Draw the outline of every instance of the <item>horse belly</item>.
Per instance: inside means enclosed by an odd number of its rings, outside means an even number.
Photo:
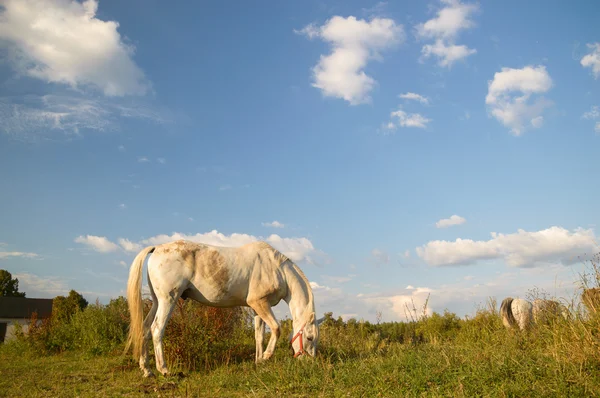
[[[237,289],[231,289],[227,290],[217,289],[209,285],[197,284],[192,283],[183,293],[182,298],[190,298],[205,305],[217,307],[224,307],[243,306],[247,305],[246,300],[246,293]]]

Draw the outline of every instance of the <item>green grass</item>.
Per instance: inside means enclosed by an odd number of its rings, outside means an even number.
[[[600,271],[597,260],[594,264],[595,288],[588,287],[587,308],[571,306],[571,319],[555,318],[526,332],[509,331],[503,326],[494,300],[472,318],[461,319],[449,312],[425,316],[412,309],[413,321],[405,323],[390,322],[377,324],[352,320],[345,322],[329,313],[320,328],[319,354],[314,358],[293,359],[287,337],[291,331],[291,320],[281,321],[282,331],[274,357],[258,366],[254,364],[254,331],[250,319],[239,309],[216,309],[181,300],[167,328],[165,339],[165,355],[171,376],[145,379],[133,358],[122,355],[128,322],[128,313],[125,298],[119,298],[104,306],[97,303],[82,309],[75,306],[8,344],[0,344],[0,397],[144,397],[148,396],[181,397],[423,397],[600,397],[600,300]]]
[[[600,357],[597,344],[598,322],[577,320],[569,324],[565,322],[539,328],[526,335],[505,331],[494,313],[482,313],[474,319],[457,323],[452,331],[441,332],[443,315],[414,323],[413,327],[427,330],[431,336],[423,343],[399,343],[380,337],[391,324],[370,325],[372,330],[360,332],[360,325],[333,323],[322,327],[322,348],[316,359],[294,360],[285,341],[281,340],[271,361],[256,366],[253,362],[253,343],[249,332],[243,342],[241,353],[234,361],[223,356],[218,359],[207,358],[196,370],[186,370],[176,364],[176,359],[168,358],[173,376],[144,379],[133,358],[120,356],[119,351],[97,355],[70,349],[59,354],[42,354],[23,342],[7,344],[0,348],[0,396],[15,397],[134,396],[182,396],[225,397],[322,396],[333,397],[378,396],[385,397],[442,396],[446,397],[500,396],[531,397],[536,396],[587,397],[600,395]]]

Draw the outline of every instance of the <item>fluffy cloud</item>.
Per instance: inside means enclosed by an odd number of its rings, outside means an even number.
[[[265,238],[246,234],[233,233],[230,235],[219,233],[216,229],[206,233],[199,233],[192,235],[177,233],[177,232],[170,235],[163,234],[154,236],[139,242],[133,242],[124,238],[118,238],[119,245],[112,242],[105,237],[95,236],[90,235],[77,237],[74,242],[83,244],[98,252],[107,253],[114,252],[122,248],[124,250],[128,252],[136,252],[142,249],[143,246],[152,245],[157,245],[182,239],[216,246],[233,247],[242,245],[260,240],[264,240],[289,257],[292,261],[297,262],[305,261],[312,264],[316,263],[325,254],[315,248],[309,239],[303,237],[297,238],[286,238],[273,234]]]
[[[417,37],[424,39],[435,39],[434,44],[427,44],[423,46],[421,51],[423,60],[432,56],[438,57],[438,64],[443,67],[449,67],[457,61],[476,53],[476,49],[471,49],[464,45],[456,45],[455,41],[460,31],[469,29],[475,26],[474,22],[470,18],[478,9],[477,4],[464,4],[457,0],[441,0],[443,7],[437,11],[436,17],[429,20],[416,26],[416,31]]]
[[[424,313],[430,315],[434,309],[429,306],[423,310],[428,297],[434,290],[424,287],[414,288],[410,286],[395,292],[362,294],[351,294],[338,287],[332,287],[313,281],[310,282],[314,295],[318,313],[333,312],[336,317],[342,314],[349,314],[344,319],[351,317],[368,320],[372,322],[376,320],[377,313],[381,313],[381,321],[405,321],[420,317]],[[437,310],[441,312],[442,308]]]
[[[313,69],[313,86],[320,89],[325,96],[341,98],[353,105],[370,102],[369,93],[377,82],[363,71],[370,59],[376,59],[381,60],[380,52],[404,40],[405,35],[402,25],[397,25],[392,19],[384,18],[373,18],[368,21],[351,16],[346,18],[339,16],[334,16],[322,26],[309,25],[296,33],[304,34],[310,39],[319,38],[331,45],[333,51],[328,55],[322,55],[318,63]]]
[[[0,259],[5,259],[13,257],[30,258],[37,258],[40,256],[39,255],[35,253],[14,251],[12,252],[0,251]]]
[[[276,220],[272,222],[270,222],[262,223],[262,225],[266,227],[279,228],[284,228],[285,226],[284,224],[279,222]]]
[[[490,297],[496,299],[496,311],[503,298],[509,296],[527,298],[535,291],[531,281],[535,279],[535,289],[556,297],[574,297],[577,290],[577,275],[574,275],[573,269],[554,264],[546,267],[530,268],[513,268],[508,272],[492,274],[488,282],[482,281],[482,277],[478,275],[476,283],[473,276],[467,275],[452,282],[445,282],[439,285],[423,287],[410,282],[410,276],[406,274],[403,283],[407,283],[406,288],[394,288],[386,291],[352,294],[343,287],[332,287],[322,282],[311,281],[318,315],[332,311],[335,317],[340,315],[347,319],[343,314],[351,314],[357,319],[363,319],[374,322],[379,311],[382,321],[405,321],[420,316],[425,312],[428,316],[434,311],[441,314],[445,308],[461,316],[474,314],[476,309],[486,305]],[[281,314],[287,315],[287,308],[282,308]],[[428,306],[423,310],[426,302]]]
[[[440,0],[445,6],[436,12],[436,17],[416,26],[417,34],[422,37],[427,38],[455,39],[458,34],[461,30],[469,29],[473,27],[474,23],[470,18],[473,13],[477,10],[477,4],[463,4],[458,0]]]
[[[139,244],[123,238],[119,238],[118,243],[119,241],[119,244],[125,251],[130,252],[138,252],[142,249],[142,245]]]
[[[390,113],[391,120],[388,124],[383,127],[388,130],[394,130],[399,127],[427,128],[427,124],[432,120],[425,117],[418,113],[408,113],[401,109],[399,109]]]
[[[428,44],[423,46],[421,51],[423,59],[435,56],[439,59],[438,64],[443,67],[450,67],[455,62],[468,56],[476,53],[476,49],[471,49],[464,45],[447,44],[442,40],[436,40],[435,44]]]
[[[89,235],[76,237],[74,241],[78,243],[82,244],[98,252],[105,253],[113,252],[118,250],[119,246],[109,240],[105,237]]]
[[[408,100],[412,100],[417,101],[423,104],[427,105],[429,102],[428,98],[416,93],[408,92],[407,93],[401,94],[400,93],[399,98],[405,99]]]
[[[451,226],[464,224],[466,221],[466,219],[460,216],[456,215],[452,215],[450,218],[444,219],[440,219],[440,220],[436,222],[436,227],[439,228],[446,228]]]
[[[531,267],[553,262],[560,262],[564,264],[571,264],[579,260],[579,256],[588,255],[597,250],[596,240],[593,230],[577,229],[571,232],[563,228],[555,226],[544,230],[533,232],[521,230],[512,234],[501,234],[493,232],[489,241],[475,241],[468,239],[458,239],[454,242],[435,240],[416,248],[417,254],[429,264],[435,266],[458,265],[467,265],[483,260],[502,259],[511,267]]]
[[[595,79],[598,79],[600,76],[600,42],[597,43],[587,44],[587,46],[590,50],[590,53],[584,56],[580,61],[582,66],[586,68],[591,68],[593,74]]]
[[[62,279],[54,277],[40,277],[36,275],[28,273],[19,273],[12,276],[19,280],[19,291],[25,291],[28,297],[52,296],[68,293],[68,288],[67,283]]]
[[[551,89],[553,82],[546,70],[545,66],[526,66],[522,69],[502,68],[501,72],[496,72],[493,79],[488,82],[488,93],[486,97],[486,103],[491,111],[492,115],[504,125],[510,128],[512,134],[519,136],[525,131],[527,123],[536,129],[542,125],[543,119],[542,114],[545,108],[551,105],[551,102],[542,97],[537,98],[534,102],[528,101],[532,95],[545,93]]]
[[[118,31],[119,23],[112,21],[102,21],[96,17],[98,3],[94,0],[87,0],[82,3],[72,0],[0,0],[0,43],[8,48],[12,64],[18,72],[50,83],[63,83],[75,88],[90,86],[98,88],[107,96],[144,95],[150,88],[142,70],[132,60],[134,47],[124,43]]]

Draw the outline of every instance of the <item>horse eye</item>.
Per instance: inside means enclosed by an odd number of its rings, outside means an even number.
[[[306,338],[308,339],[306,340],[310,341],[313,341],[313,337],[311,336]]]

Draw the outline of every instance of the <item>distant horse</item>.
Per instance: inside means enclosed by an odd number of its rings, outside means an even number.
[[[315,357],[319,338],[319,321],[315,319],[315,306],[311,286],[301,269],[284,255],[265,242],[256,242],[237,247],[218,247],[181,240],[173,242],[144,248],[135,258],[131,266],[127,288],[127,296],[131,320],[125,352],[133,346],[133,357],[138,360],[145,377],[153,375],[149,365],[147,345],[151,336],[153,340],[157,370],[164,375],[169,374],[165,364],[162,341],[167,323],[178,299],[190,298],[208,306],[217,307],[247,306],[253,309],[255,316],[256,362],[269,359],[273,353],[280,334],[280,326],[271,309],[284,299],[290,308],[294,336],[291,345],[296,357],[305,353]],[[148,282],[153,304],[144,321],[141,291],[143,262],[149,253],[153,253],[148,261]],[[272,335],[263,354],[264,323],[269,326]]]
[[[568,319],[570,315],[568,309],[561,303],[555,300],[539,299],[535,299],[533,302],[532,309],[533,319],[536,324],[546,323],[552,319],[556,319],[558,316],[562,316],[564,319]]]
[[[500,312],[504,326],[509,329],[518,327],[521,331],[528,329],[532,323],[532,305],[529,301],[522,299],[514,299],[511,297],[507,297],[501,302]]]

